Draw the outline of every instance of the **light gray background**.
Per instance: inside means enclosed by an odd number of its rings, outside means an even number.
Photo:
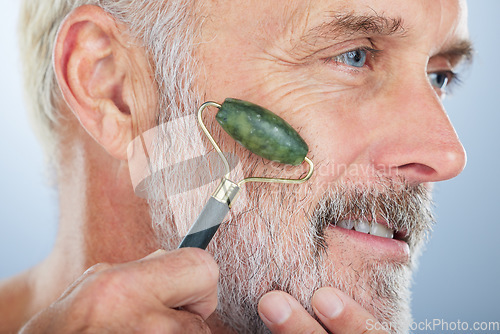
[[[450,116],[468,153],[468,164],[464,172],[456,179],[437,184],[435,194],[438,222],[427,250],[421,260],[420,268],[415,277],[413,308],[416,321],[443,319],[447,321],[500,321],[500,253],[499,182],[498,169],[500,165],[500,116],[498,104],[500,93],[498,82],[500,75],[499,64],[500,0],[474,0],[469,2],[471,36],[479,53],[473,66],[465,77],[463,87],[458,88],[453,96],[445,101]],[[46,186],[41,150],[32,133],[27,121],[22,100],[19,59],[16,43],[16,24],[18,5],[15,1],[1,0],[0,23],[1,52],[0,59],[0,278],[8,277],[38,263],[50,252],[57,228],[56,192]]]

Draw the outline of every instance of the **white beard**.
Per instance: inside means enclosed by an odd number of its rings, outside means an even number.
[[[391,333],[407,333],[411,318],[409,303],[410,297],[411,273],[433,220],[430,210],[431,204],[427,191],[423,186],[411,187],[402,180],[380,179],[370,185],[356,185],[352,182],[344,182],[324,191],[318,203],[312,203],[313,194],[309,183],[299,186],[268,184],[248,184],[232,209],[227,221],[223,223],[208,249],[214,256],[220,267],[218,315],[223,322],[240,333],[264,333],[269,332],[258,316],[257,307],[260,297],[268,291],[279,289],[290,293],[313,315],[310,301],[314,291],[323,286],[333,286],[346,292],[384,324],[390,324]],[[404,265],[383,259],[363,262],[359,267],[348,266],[327,256],[327,249],[335,253],[339,245],[328,245],[324,237],[325,228],[330,224],[335,224],[347,215],[374,217],[382,212],[392,226],[412,232],[408,240],[412,257],[410,265]],[[185,177],[168,185],[170,195],[165,195],[164,176],[158,174],[150,183],[150,201],[153,223],[159,239],[165,249],[174,249],[215,187],[214,183],[186,192],[181,191],[188,177],[201,177],[184,172]],[[237,168],[235,180],[241,179],[241,175],[249,175],[262,161],[245,161]],[[194,132],[183,132],[178,136],[185,136],[188,143]]]
[[[432,220],[428,195],[423,186],[411,189],[405,185],[400,187],[398,181],[383,180],[377,185],[355,185],[349,182],[333,185],[318,197],[313,196],[311,186],[311,181],[300,186],[249,184],[245,186],[230,213],[227,221],[223,224],[208,248],[220,265],[219,302],[217,312],[222,321],[242,333],[258,333],[267,331],[257,314],[257,304],[261,296],[269,290],[280,289],[290,293],[312,314],[310,300],[315,290],[322,286],[334,286],[346,292],[381,321],[390,325],[393,333],[406,333],[411,318],[409,304],[411,273]],[[192,54],[194,37],[199,29],[187,11],[194,9],[180,2],[167,2],[166,10],[154,8],[154,26],[145,30],[144,38],[154,59],[159,95],[157,124],[163,124],[195,111],[201,102],[199,92],[194,92],[196,73],[205,73],[203,67],[199,68]],[[341,253],[341,244],[327,245],[324,236],[326,227],[337,222],[355,202],[359,205],[360,199],[364,202],[359,216],[369,216],[391,208],[388,221],[397,221],[397,225],[412,231],[409,241],[412,258],[410,265],[391,263],[384,259],[367,261],[355,268],[344,264],[341,257],[334,261],[326,252],[329,246],[332,254]],[[168,174],[157,173],[149,180],[147,188],[153,226],[164,249],[174,249],[216,186],[213,182],[186,192],[191,184],[204,184],[193,179],[200,178],[213,179],[181,168]],[[173,138],[184,152],[199,148],[193,138],[200,135],[199,128],[186,124],[184,131],[159,131],[150,160],[155,167],[169,165],[169,139]],[[242,162],[233,180],[253,174],[253,166],[263,167],[264,161],[250,158]],[[248,152],[239,149],[239,158],[248,157]],[[226,149],[233,153],[235,145],[232,140]],[[220,137],[219,133],[211,129],[216,139]],[[320,198],[319,204],[313,202],[313,198]],[[204,147],[210,147],[204,139]],[[282,176],[290,176],[289,170]],[[385,190],[377,193],[376,188]]]
[[[257,313],[258,301],[263,294],[274,289],[284,290],[293,296],[313,315],[310,303],[313,293],[322,286],[337,287],[352,297],[384,324],[389,324],[393,333],[407,332],[411,319],[409,304],[412,271],[433,221],[430,196],[424,186],[410,187],[402,179],[391,180],[382,178],[369,184],[356,184],[355,180],[329,185],[329,189],[313,189],[313,179],[300,186],[250,183],[243,187],[225,222],[221,226],[208,248],[220,266],[218,315],[222,321],[240,333],[268,332]],[[153,226],[163,249],[175,249],[219,182],[211,175],[203,175],[188,168],[173,171],[167,168],[169,173],[155,173],[148,183],[149,201]],[[340,253],[338,244],[326,245],[325,232],[328,225],[338,222],[348,214],[361,217],[376,217],[379,213],[394,227],[411,231],[408,241],[412,258],[409,265],[392,263],[385,259],[366,261],[356,267],[345,265],[339,257],[336,261],[326,252]],[[160,97],[158,122],[162,124],[174,120],[184,119],[181,128],[158,132],[150,162],[155,166],[168,166],[172,161],[171,145],[175,141],[175,161],[183,161],[182,152],[200,151],[199,142],[203,142],[202,154],[207,154],[206,148],[211,147],[194,120],[196,116],[186,117],[186,111],[194,113],[201,103],[199,94],[190,90],[195,66],[186,61],[183,85],[173,86],[166,76],[176,73],[171,71],[167,61],[158,59],[160,91],[171,92]],[[252,156],[230,139],[222,148],[237,155],[241,160],[230,177],[235,182],[247,176],[298,177],[292,173],[302,173],[299,167],[288,168]],[[220,127],[208,128],[216,140],[222,137]],[[190,190],[192,184],[205,184]],[[206,167],[213,166],[205,160]],[[213,172],[222,176],[221,170]]]

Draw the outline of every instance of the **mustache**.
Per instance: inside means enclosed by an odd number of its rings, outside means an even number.
[[[435,221],[432,211],[433,207],[430,190],[423,184],[411,185],[402,175],[394,178],[380,177],[369,183],[358,183],[350,181],[344,181],[327,190],[321,197],[312,213],[308,218],[311,225],[315,230],[318,248],[326,250],[325,231],[329,226],[335,226],[341,221],[347,219],[361,219],[375,222],[379,220],[384,220],[390,228],[395,230],[409,245],[411,251],[417,248],[419,244],[424,242],[428,239]]]

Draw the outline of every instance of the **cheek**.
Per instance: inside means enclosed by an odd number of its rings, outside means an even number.
[[[310,151],[308,156],[312,158],[316,166],[315,177],[316,181],[327,185],[336,181],[338,177],[344,175],[348,172],[361,173],[355,165],[362,163],[364,154],[373,138],[374,132],[378,126],[378,120],[382,118],[377,116],[378,110],[373,106],[373,99],[369,96],[374,92],[365,92],[361,88],[339,89],[335,91],[328,91],[324,88],[316,86],[312,89],[303,86],[304,90],[309,89],[307,94],[295,94],[297,90],[275,98],[275,105],[279,106],[279,110],[283,110],[282,116],[296,129],[308,144]]]
[[[296,83],[281,84],[277,81],[270,80],[263,83],[250,85],[243,91],[235,92],[237,97],[257,102],[282,117],[296,129],[310,147],[308,157],[312,158],[317,168],[314,177],[322,183],[328,183],[333,182],[356,162],[356,159],[362,155],[369,142],[376,120],[373,116],[371,108],[362,105],[361,100],[369,100],[360,88],[352,89],[343,89],[339,87],[333,91],[319,85],[301,86],[300,82]]]
[[[296,65],[283,65],[271,60],[266,60],[246,54],[235,56],[225,53],[219,53],[207,62],[205,72],[213,74],[200,82],[207,99],[221,102],[228,97],[238,98],[259,104],[282,117],[295,128],[308,144],[310,151],[309,155],[319,168],[314,177],[326,183],[333,181],[355,162],[366,147],[376,118],[367,113],[372,109],[368,103],[380,88],[374,85],[351,87],[336,83],[318,79],[317,72],[306,66]]]

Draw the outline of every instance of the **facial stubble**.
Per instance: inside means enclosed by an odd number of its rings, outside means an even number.
[[[335,184],[323,191],[318,202],[313,203],[314,193],[312,183],[296,186],[255,184],[247,187],[245,201],[220,228],[208,249],[214,256],[220,267],[220,275],[217,314],[220,320],[240,333],[264,333],[269,332],[258,316],[257,305],[262,295],[271,290],[280,290],[288,292],[300,302],[310,314],[314,315],[310,303],[314,291],[323,286],[332,286],[344,291],[385,324],[389,324],[393,333],[405,333],[412,318],[409,307],[411,274],[421,248],[432,225],[431,201],[428,190],[422,185],[411,186],[402,178],[391,179],[380,177],[368,184],[363,184],[347,181]],[[346,252],[341,243],[331,245],[325,235],[325,231],[346,217],[384,218],[392,229],[408,231],[406,239],[410,247],[411,257],[409,263],[396,263],[383,259],[360,260],[355,262],[343,261],[341,256]],[[163,221],[154,221],[159,238],[167,250],[175,247],[179,237],[172,221],[181,217],[152,214]],[[254,171],[256,162],[246,164],[245,172]],[[178,211],[193,210],[192,204],[186,203],[185,207]],[[209,195],[199,193],[194,197],[198,198]],[[162,199],[154,202],[163,207]]]

